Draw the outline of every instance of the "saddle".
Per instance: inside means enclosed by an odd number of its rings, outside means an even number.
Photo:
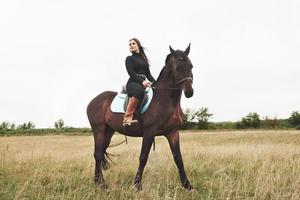
[[[129,99],[125,86],[123,86],[121,92],[118,93],[113,100],[111,104],[111,111],[115,113],[125,113],[126,111]],[[153,92],[152,88],[146,88],[145,91],[144,97],[141,103],[140,104],[139,109],[141,113],[144,113],[147,109],[151,101],[153,96]]]

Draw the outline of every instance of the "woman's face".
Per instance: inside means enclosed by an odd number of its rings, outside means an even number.
[[[131,53],[139,53],[139,49],[138,45],[135,40],[130,40],[129,43],[129,49]]]

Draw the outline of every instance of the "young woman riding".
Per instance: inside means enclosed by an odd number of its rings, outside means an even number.
[[[123,126],[129,126],[134,123],[137,123],[138,121],[133,119],[133,115],[143,98],[144,94],[145,88],[150,87],[155,80],[151,74],[149,68],[149,64],[148,59],[144,51],[144,47],[142,46],[140,41],[136,38],[129,39],[129,49],[132,55],[127,57],[125,62],[127,71],[130,77],[129,78],[126,85],[126,89],[128,94],[129,100],[125,115],[124,114]]]

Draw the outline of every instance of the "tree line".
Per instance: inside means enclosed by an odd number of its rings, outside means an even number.
[[[13,123],[6,121],[0,123],[0,135],[40,135],[57,134],[80,135],[84,135],[92,133],[90,128],[77,128],[69,126],[66,126],[65,123],[63,119],[58,119],[60,120],[55,121],[53,125],[54,125],[54,128],[36,128],[36,127],[35,123],[31,121],[22,123],[22,124],[17,125]]]
[[[204,130],[227,129],[260,129],[258,128],[265,129],[296,129],[300,130],[300,113],[297,111],[292,112],[288,119],[279,119],[275,117],[274,118],[266,117],[268,116],[262,118],[260,115],[255,112],[251,112],[242,118],[238,121],[234,122],[230,121],[226,122],[211,122],[209,121],[213,115],[213,114],[209,112],[207,107],[203,107],[195,110],[189,109],[184,109],[184,116],[182,129],[194,129]]]
[[[16,125],[15,123],[7,122],[9,121],[5,121],[1,123],[0,124],[0,130],[22,130],[31,129],[35,129],[35,123],[31,121],[27,122],[25,122],[17,126]],[[66,126],[65,127],[65,123],[63,119],[60,119],[54,122],[54,128],[56,129],[71,128]]]
[[[296,129],[300,130],[300,113],[297,111],[292,112],[288,119],[281,119],[266,117],[260,117],[256,112],[252,112],[245,116],[241,118],[241,120],[234,122],[230,121],[226,122],[211,122],[210,119],[212,118],[213,114],[209,112],[208,107],[204,107],[197,109],[183,109],[183,124],[181,128],[183,130],[207,130],[230,129]],[[54,122],[54,128],[50,128],[36,129],[35,123],[31,121],[27,122],[17,125],[13,123],[6,121],[0,123],[0,135],[28,134],[51,134],[68,133],[78,135],[89,133],[91,133],[91,128],[77,128],[66,126],[63,119],[60,119]]]

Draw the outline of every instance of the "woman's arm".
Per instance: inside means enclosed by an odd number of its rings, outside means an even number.
[[[146,69],[146,76],[149,81],[154,82],[155,82],[155,80],[151,74],[148,66]]]
[[[137,81],[137,82],[142,84],[142,83],[144,80],[134,72],[133,67],[132,59],[129,55],[126,59],[125,63],[127,71],[129,75],[133,80]]]

